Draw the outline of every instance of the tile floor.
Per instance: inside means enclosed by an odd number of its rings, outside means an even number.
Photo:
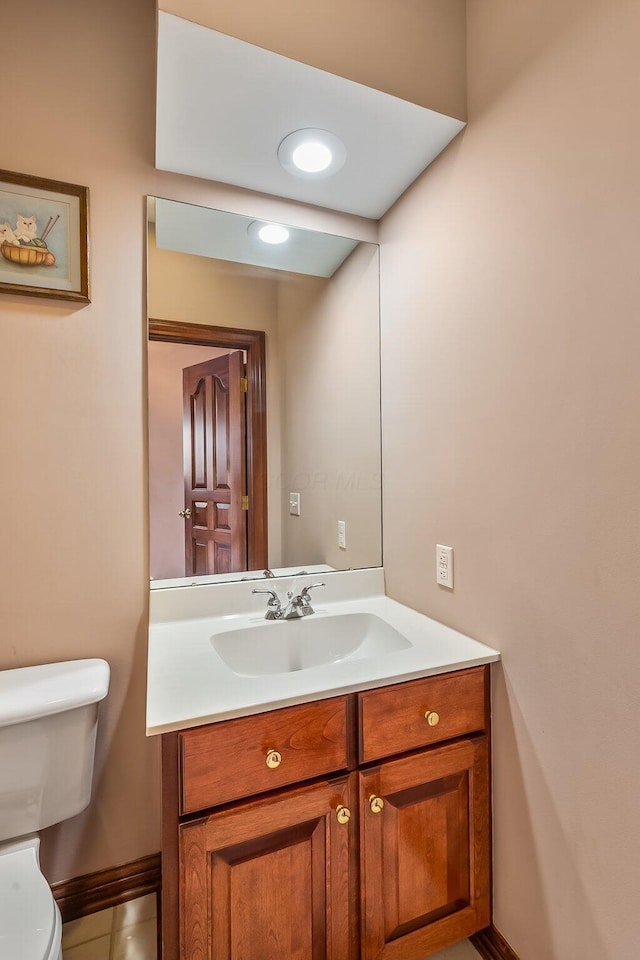
[[[157,914],[155,893],[64,924],[62,944],[63,960],[157,960]]]
[[[117,906],[63,925],[63,960],[157,960],[156,899],[154,894]],[[466,941],[433,956],[431,960],[478,960],[479,955],[467,940]]]
[[[431,960],[479,960],[479,955],[469,941],[465,941],[432,956]]]

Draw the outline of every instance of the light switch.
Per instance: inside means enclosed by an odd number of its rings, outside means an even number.
[[[289,496],[289,511],[290,515],[296,516],[300,516],[300,493],[291,492]]]

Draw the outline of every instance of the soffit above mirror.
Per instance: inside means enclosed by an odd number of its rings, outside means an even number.
[[[209,179],[378,220],[465,125],[462,121],[285,57],[167,13],[160,11],[158,33],[156,146],[156,165],[158,169]],[[296,131],[310,128],[328,131],[343,143],[346,151],[343,166],[331,175],[319,179],[297,176],[287,171],[277,156],[282,140]]]

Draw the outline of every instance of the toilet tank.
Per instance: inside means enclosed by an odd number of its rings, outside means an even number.
[[[34,832],[75,815],[87,806],[90,801],[99,703],[108,693],[110,672],[108,664],[102,659],[87,659],[0,671],[0,842]]]

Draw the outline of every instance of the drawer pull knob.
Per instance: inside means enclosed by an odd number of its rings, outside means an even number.
[[[371,810],[375,814],[380,813],[384,807],[384,801],[382,798],[372,794],[369,798],[369,802]]]
[[[438,713],[434,711],[427,710],[424,715],[425,718],[430,726],[435,726],[440,722],[440,717]]]
[[[271,769],[276,769],[281,764],[282,760],[282,756],[278,751],[274,749],[270,749],[267,753],[265,762],[267,766]]]
[[[338,805],[336,809],[336,816],[338,823],[343,824],[347,824],[351,817],[351,813],[349,809],[343,805]]]

